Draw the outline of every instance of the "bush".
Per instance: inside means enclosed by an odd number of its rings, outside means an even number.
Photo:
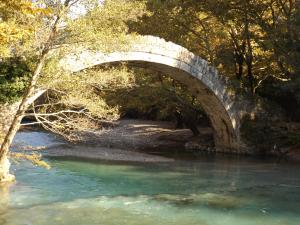
[[[14,58],[10,58],[5,60],[0,63],[0,104],[7,103],[11,103],[16,101],[21,97],[31,75],[31,71],[27,63],[19,59]]]

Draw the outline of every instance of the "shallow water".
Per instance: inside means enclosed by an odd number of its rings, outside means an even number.
[[[25,225],[63,224],[82,225],[88,224],[119,225],[125,224],[132,225],[165,224],[192,225],[300,225],[300,166],[295,164],[277,164],[246,159],[225,159],[221,157],[211,158],[205,158],[189,161],[179,161],[164,163],[131,163],[95,162],[47,159],[52,167],[51,171],[33,166],[27,162],[13,165],[13,171],[16,175],[18,180],[17,184],[0,188],[0,225]],[[39,138],[40,142],[49,145],[58,142],[45,134],[41,133],[29,134],[20,133],[14,143],[25,145],[32,135]]]

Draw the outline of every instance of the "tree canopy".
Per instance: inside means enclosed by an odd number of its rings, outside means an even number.
[[[249,0],[245,1],[235,0],[225,0],[227,1],[211,0],[200,1],[192,0],[183,1],[177,0],[148,0],[147,6],[152,15],[144,15],[141,23],[136,23],[132,24],[131,29],[141,34],[156,35],[182,45],[211,62],[225,75],[230,76],[240,81],[241,85],[253,92],[261,85],[262,81],[269,77],[273,77],[281,80],[294,79],[299,76],[300,62],[299,63],[300,55],[299,48],[300,44],[299,9],[299,1],[295,0]]]

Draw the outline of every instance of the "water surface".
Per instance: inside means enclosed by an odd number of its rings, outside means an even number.
[[[220,157],[207,157],[189,161],[180,161],[160,163],[129,163],[76,161],[64,159],[46,159],[53,168],[49,170],[33,166],[28,161],[13,165],[13,172],[17,175],[18,184],[0,188],[0,225],[33,225],[62,224],[83,225],[87,224],[120,225],[124,224],[133,225],[170,225],[274,225],[300,225],[300,167],[295,164],[265,162],[246,159],[227,159]],[[57,141],[45,134],[38,133],[42,142],[46,137],[48,145]],[[17,143],[24,138],[24,134],[20,134],[15,141]],[[24,143],[29,137],[25,135]]]

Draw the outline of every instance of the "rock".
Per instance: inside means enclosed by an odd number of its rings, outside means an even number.
[[[222,209],[229,209],[241,207],[244,203],[243,200],[233,196],[219,194],[211,193],[204,193],[206,194],[201,194],[181,195],[161,194],[154,197],[153,200],[167,202],[178,205],[206,205],[213,208]]]
[[[15,176],[11,174],[9,174],[9,169],[11,164],[10,163],[8,159],[6,157],[1,164],[0,162],[0,183],[5,182],[5,183],[8,182],[14,182],[15,180]]]
[[[186,150],[188,150],[195,151],[193,150],[208,152],[215,152],[215,148],[214,148],[211,146],[200,143],[194,141],[190,141],[186,143],[185,144],[184,146]]]
[[[172,203],[182,205],[192,204],[194,201],[194,199],[193,198],[189,196],[179,195],[163,194],[159,194],[161,195],[156,195],[153,199],[153,200],[169,202]]]
[[[205,204],[213,208],[226,209],[238,208],[239,207],[243,204],[242,203],[241,199],[232,196],[219,194],[211,193],[206,193],[204,194],[196,194],[192,195],[194,202]]]

